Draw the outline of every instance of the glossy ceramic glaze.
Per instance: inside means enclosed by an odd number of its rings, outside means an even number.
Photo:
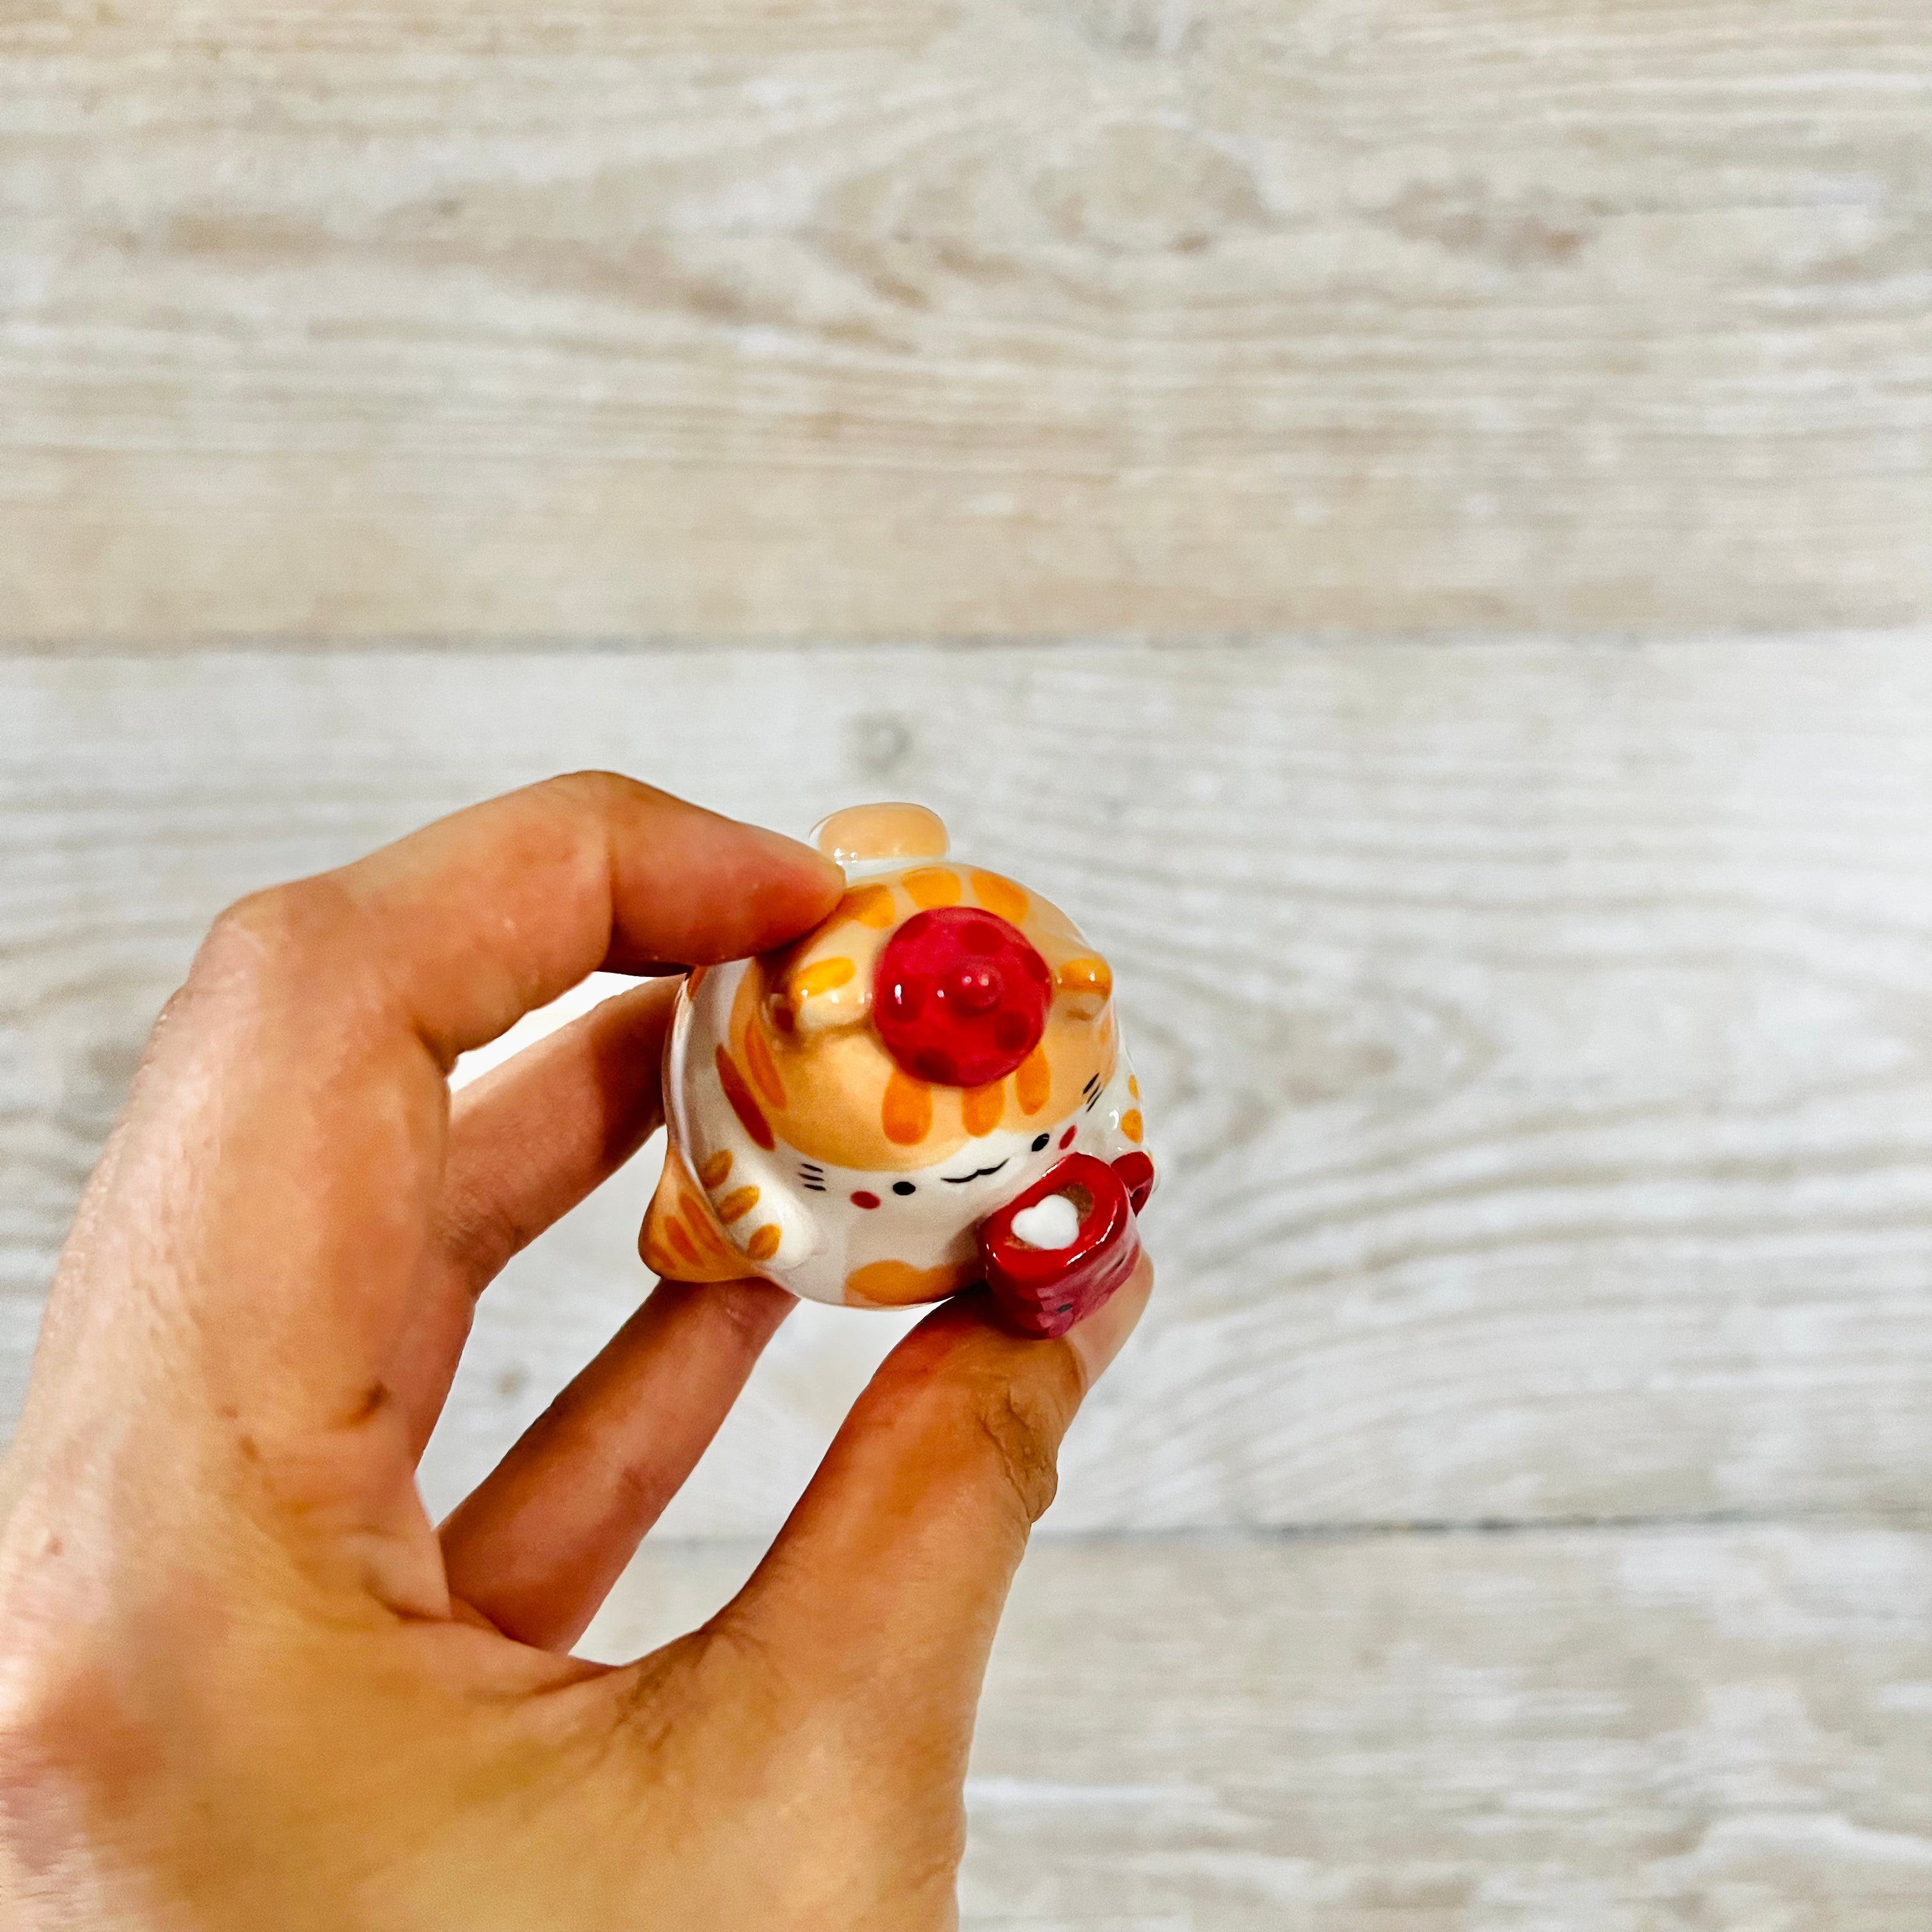
[[[1028,1334],[1056,1334],[1118,1286],[1138,1251],[1135,1218],[1152,1186],[1137,1085],[1120,1038],[1108,966],[1060,908],[1012,880],[950,859],[944,826],[922,807],[881,804],[835,814],[814,836],[847,872],[848,891],[824,924],[779,952],[690,973],[681,990],[666,1058],[667,1161],[640,1240],[646,1264],[668,1276],[698,1281],[759,1274],[820,1302],[880,1308],[935,1300],[987,1279],[1010,1324]],[[1099,1165],[1070,1165],[1064,1188],[1054,1172],[1078,1154]]]

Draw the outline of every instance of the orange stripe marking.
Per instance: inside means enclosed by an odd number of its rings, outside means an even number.
[[[740,1219],[756,1205],[760,1198],[760,1190],[756,1186],[747,1185],[734,1190],[717,1204],[718,1219],[728,1226]]]
[[[1030,1116],[1036,1114],[1046,1105],[1052,1088],[1052,1071],[1042,1046],[1036,1046],[1018,1069],[1015,1078],[1016,1091],[1023,1113]]]
[[[760,1261],[769,1260],[775,1255],[780,1244],[781,1237],[779,1228],[775,1224],[766,1224],[756,1230],[749,1240],[746,1251],[750,1258]]]
[[[913,1146],[924,1140],[931,1130],[932,1118],[932,1088],[895,1066],[889,1078],[881,1106],[881,1127],[886,1138],[897,1145]]]
[[[901,882],[917,907],[925,910],[956,904],[962,895],[962,883],[958,874],[946,867],[922,868],[904,874]]]
[[[1066,961],[1055,970],[1054,980],[1056,988],[1064,992],[1093,992],[1104,1000],[1111,994],[1113,984],[1110,967],[1099,957],[1086,956]]]
[[[818,961],[792,976],[789,989],[791,998],[797,1002],[833,990],[852,981],[857,969],[852,959],[838,956]]]
[[[730,1175],[734,1156],[729,1150],[721,1150],[708,1158],[700,1168],[698,1177],[705,1189],[714,1190]]]
[[[835,910],[834,917],[850,917],[869,927],[883,930],[893,924],[895,910],[891,890],[881,884],[871,884],[856,887],[848,892]]]
[[[776,1148],[776,1137],[746,1081],[722,1045],[716,1049],[716,1067],[721,1088],[746,1132],[760,1148],[769,1152]]]
[[[962,1096],[962,1114],[966,1131],[971,1136],[983,1136],[996,1128],[1004,1112],[1005,1098],[1004,1082],[994,1082],[965,1090]]]
[[[1142,1115],[1138,1109],[1130,1109],[1122,1115],[1120,1120],[1120,1130],[1130,1140],[1137,1144],[1142,1142],[1143,1136],[1143,1124]]]
[[[1030,908],[1029,894],[1010,880],[986,872],[975,870],[969,874],[974,893],[982,907],[1017,926],[1023,921]]]
[[[774,1109],[782,1111],[786,1104],[784,1088],[760,1031],[754,1024],[747,1030],[745,1040],[745,1057],[753,1081],[758,1090]]]

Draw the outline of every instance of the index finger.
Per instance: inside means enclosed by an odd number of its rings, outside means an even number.
[[[967,1295],[944,1305],[896,1346],[855,1406],[766,1557],[716,1624],[748,1637],[752,1652],[776,1665],[777,1682],[850,1727],[861,1753],[896,1782],[931,1778],[934,1764],[950,1762],[959,1776],[994,1628],[1033,1524],[1053,1498],[1060,1443],[1088,1391],[1132,1332],[1152,1290],[1152,1265],[1144,1256],[1128,1282],[1057,1341],[1019,1340],[989,1324],[982,1296]]]
[[[246,899],[218,922],[136,1090],[130,1131],[194,1153],[175,1165],[165,1201],[129,1204],[124,1219],[165,1218],[173,1250],[188,1259],[160,1291],[188,1305],[202,1383],[220,1407],[323,1426],[374,1420],[389,1403],[382,1380],[418,1270],[441,1176],[449,1064],[598,968],[715,961],[774,946],[824,914],[843,886],[838,869],[804,847],[610,774],[554,780],[462,812],[351,866]]]
[[[621,972],[712,962],[764,950],[808,926],[831,908],[844,884],[838,868],[796,840],[713,813],[625,776],[593,771],[554,779],[459,812],[314,882],[313,938],[352,942],[363,950],[362,984],[391,992],[411,1029],[446,1066],[599,969]]]

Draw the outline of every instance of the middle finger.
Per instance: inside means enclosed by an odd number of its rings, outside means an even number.
[[[677,982],[664,980],[618,994],[477,1080],[454,1100],[433,1239],[388,1380],[406,1416],[412,1450],[419,1456],[446,1401],[481,1293],[512,1257],[624,1164],[661,1122],[660,1062]]]

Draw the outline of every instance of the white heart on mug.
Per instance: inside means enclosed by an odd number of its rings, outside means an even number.
[[[1066,1194],[1055,1193],[1015,1215],[1011,1232],[1018,1240],[1037,1250],[1052,1250],[1068,1247],[1077,1238],[1080,1224],[1079,1212],[1074,1202]]]

